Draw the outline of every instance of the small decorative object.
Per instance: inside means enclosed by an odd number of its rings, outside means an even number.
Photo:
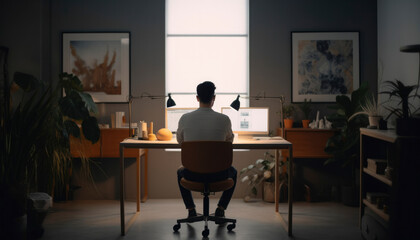
[[[312,112],[311,105],[311,99],[309,99],[309,101],[305,98],[303,103],[302,103],[298,105],[300,109],[304,114],[304,119],[302,120],[302,124],[303,128],[309,128],[310,116],[311,110]]]
[[[153,134],[153,122],[151,122],[150,121],[149,126],[148,133],[149,131],[148,138],[149,141],[153,141],[157,140],[157,138],[155,134]]]
[[[326,116],[324,116],[325,129],[331,129],[332,127],[332,122],[328,121]]]
[[[319,121],[318,128],[320,129],[324,129],[325,127],[323,119],[320,119]]]
[[[149,139],[148,138],[148,135],[147,122],[143,121],[140,121],[138,125],[138,139],[145,140]]]
[[[385,177],[391,180],[392,180],[394,172],[394,169],[393,168],[388,166],[385,170],[384,173],[385,171]]]
[[[353,91],[359,87],[359,32],[292,32],[292,97],[292,102],[303,102],[305,98],[310,98],[315,102],[334,102],[337,95],[345,94],[349,96]]]
[[[161,128],[156,134],[157,140],[164,141],[168,141],[172,139],[172,133],[169,129],[165,128]]]

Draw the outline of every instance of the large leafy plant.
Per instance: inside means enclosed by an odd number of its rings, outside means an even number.
[[[54,185],[63,183],[71,165],[71,160],[69,138],[71,134],[77,138],[81,136],[78,124],[79,122],[84,136],[93,143],[99,140],[100,133],[96,118],[89,113],[96,112],[96,107],[90,95],[84,92],[82,84],[76,76],[65,73],[59,75],[59,80],[56,86],[42,82],[30,75],[16,72],[10,85],[5,77],[3,84],[2,99],[5,104],[5,108],[1,113],[1,150],[0,175],[0,186],[15,186],[18,191],[43,191],[51,193]]]
[[[355,113],[362,111],[361,106],[365,106],[366,97],[368,92],[367,84],[363,83],[360,88],[352,92],[351,97],[344,95],[340,95],[336,97],[336,104],[330,108],[337,110],[333,114],[328,117],[328,120],[332,122],[333,128],[338,129],[334,136],[328,139],[325,149],[325,152],[333,156],[326,160],[325,164],[336,163],[345,168],[350,170],[354,175],[354,171],[360,156],[359,154],[360,150],[360,128],[368,126],[368,120],[366,115],[357,115],[351,118]]]

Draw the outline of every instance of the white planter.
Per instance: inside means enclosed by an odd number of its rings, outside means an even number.
[[[381,118],[381,116],[370,116],[368,117],[369,121],[369,126],[378,128],[379,130],[379,122]]]

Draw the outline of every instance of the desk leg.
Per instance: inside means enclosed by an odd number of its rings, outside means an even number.
[[[144,194],[141,200],[142,202],[146,202],[148,198],[148,149],[144,149],[145,153],[144,154],[144,170],[143,172],[144,174],[142,186],[144,190]]]
[[[141,195],[140,186],[141,184],[140,179],[141,174],[140,165],[140,157],[139,155],[136,159],[136,196],[137,212],[141,211],[140,210],[140,193]]]
[[[124,157],[124,147],[120,145],[120,208],[121,226],[121,235],[124,236],[125,234],[125,219],[124,200]]]
[[[279,177],[279,150],[277,149],[275,149],[275,189],[274,194],[275,192],[275,212],[279,212]]]
[[[294,162],[293,161],[292,146],[290,146],[289,149],[289,168],[288,181],[289,185],[288,198],[288,209],[289,207],[288,216],[288,235],[291,236],[292,236],[292,221],[293,211],[292,207],[293,203],[293,165]]]

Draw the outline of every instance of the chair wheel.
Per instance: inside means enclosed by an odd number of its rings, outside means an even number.
[[[181,226],[179,222],[177,225],[176,223],[173,227],[174,232],[177,232],[180,228]]]
[[[230,224],[227,226],[228,231],[232,231],[236,226],[236,224],[234,223]]]
[[[202,236],[204,237],[208,237],[209,235],[209,230],[207,227],[206,229],[202,231]]]

